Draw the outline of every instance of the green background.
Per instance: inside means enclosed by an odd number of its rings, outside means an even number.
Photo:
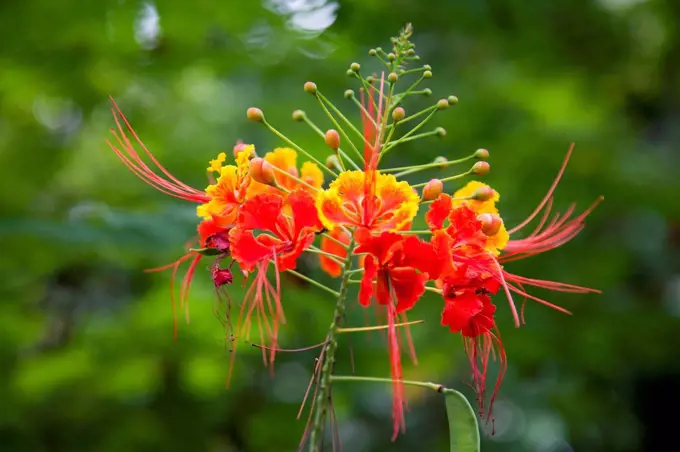
[[[600,194],[606,198],[576,240],[547,254],[507,265],[513,273],[600,288],[603,295],[576,295],[533,292],[575,312],[570,317],[528,301],[526,326],[515,330],[506,301],[498,295],[498,322],[508,354],[509,369],[496,405],[496,435],[483,440],[484,451],[608,451],[665,450],[664,441],[673,437],[680,394],[677,336],[680,331],[680,211],[678,178],[680,131],[680,5],[672,0],[563,0],[409,1],[401,0],[224,2],[219,1],[4,1],[0,7],[0,270],[2,277],[0,308],[0,448],[4,451],[116,451],[123,450],[290,451],[296,448],[305,424],[295,419],[317,352],[278,355],[274,379],[264,367],[257,350],[240,343],[232,386],[224,389],[230,354],[223,327],[213,312],[215,301],[206,265],[199,267],[190,298],[191,324],[180,323],[179,339],[173,340],[168,273],[146,274],[142,270],[176,260],[195,229],[194,207],[156,192],[129,173],[104,142],[112,125],[108,96],[113,95],[147,145],[177,177],[198,188],[204,188],[206,163],[220,151],[229,152],[237,139],[255,143],[261,153],[281,144],[272,134],[245,119],[245,108],[258,105],[275,125],[323,159],[327,153],[324,143],[289,115],[301,107],[324,129],[330,125],[301,85],[310,79],[345,111],[357,114],[342,94],[347,87],[358,88],[344,73],[352,60],[378,71],[367,50],[375,46],[389,47],[389,40],[407,21],[414,22],[417,51],[435,74],[427,84],[436,94],[408,100],[406,110],[412,113],[452,93],[461,101],[430,124],[445,126],[448,136],[415,142],[394,151],[387,163],[399,166],[429,162],[440,154],[455,159],[484,146],[491,151],[489,182],[501,193],[501,211],[508,225],[516,224],[530,213],[548,188],[572,140],[578,144],[554,206],[563,212],[573,200],[582,210]],[[443,400],[437,394],[410,390],[406,434],[391,444],[390,387],[346,383],[333,390],[344,451],[446,451],[448,437]],[[405,377],[443,383],[470,394],[461,339],[438,324],[442,301],[430,293],[420,301],[409,318],[427,320],[412,329],[419,359],[416,367],[405,358]],[[321,342],[330,321],[334,300],[308,285],[286,277],[283,301],[288,321],[281,331],[281,347],[294,348]],[[350,373],[350,345],[358,375],[389,376],[386,346],[380,335],[355,335],[341,343],[339,372]],[[316,260],[306,256],[299,269],[324,283],[338,284],[321,273]],[[363,310],[351,301],[350,324],[364,325]],[[236,286],[229,294],[236,300],[243,294]],[[427,177],[455,174],[453,168]]]

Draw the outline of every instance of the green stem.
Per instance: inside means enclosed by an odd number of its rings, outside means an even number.
[[[416,165],[401,167],[382,169],[381,172],[385,173],[400,172],[394,175],[397,177],[415,172],[420,171],[426,170],[432,168],[442,168],[447,166],[464,162],[474,158],[474,154],[469,156],[455,160],[450,160],[443,162],[434,162],[426,164]]]
[[[472,170],[456,175],[445,178],[440,179],[441,182],[453,181],[454,180],[460,179],[469,175],[472,174]],[[418,184],[412,185],[413,188],[417,188],[425,186],[428,183],[426,182]]]
[[[325,133],[319,128],[305,115],[303,117],[303,121],[318,134],[321,138],[325,139]],[[342,164],[344,158],[349,161],[349,162],[355,169],[360,170],[360,168],[348,155],[345,151],[338,147],[338,152],[341,154],[342,158],[340,161]]]
[[[323,169],[329,173],[334,177],[339,177],[336,173],[331,170],[323,163],[309,153],[291,140],[284,135],[272,126],[265,120],[263,118],[262,122],[269,130],[298,151],[304,154],[305,156],[313,161]]]
[[[347,248],[348,253],[343,270],[343,276],[339,292],[337,292],[337,301],[334,313],[334,317],[329,329],[327,337],[327,343],[323,355],[323,362],[319,379],[318,393],[315,405],[315,413],[309,439],[309,452],[321,452],[321,432],[329,406],[330,401],[331,379],[333,369],[335,361],[335,353],[337,349],[337,341],[336,337],[338,328],[342,321],[345,313],[345,301],[348,289],[349,271],[351,269],[352,259],[350,251],[354,246],[354,241],[352,237]]]
[[[339,298],[340,293],[314,280],[294,270],[290,269],[286,271],[292,274],[305,281]]]
[[[330,377],[330,382],[338,382],[342,381],[349,382],[366,382],[379,383],[392,384],[394,380],[387,378],[368,377],[358,376],[342,376],[334,375]],[[409,380],[400,380],[404,385],[411,386],[420,387],[433,390],[440,393],[445,392],[447,388],[440,384],[428,382]]]

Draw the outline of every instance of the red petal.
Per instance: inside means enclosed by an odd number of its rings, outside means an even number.
[[[369,253],[376,257],[379,265],[383,265],[392,258],[392,257],[402,243],[403,238],[400,234],[389,232],[384,232],[378,236],[366,235],[362,233],[357,234],[356,237],[359,244],[354,253]]]
[[[429,209],[425,216],[426,221],[430,229],[442,229],[444,222],[451,212],[452,206],[452,201],[450,196],[446,194],[440,194],[438,198],[431,204]]]
[[[289,194],[288,201],[293,211],[294,227],[293,239],[297,238],[302,230],[305,228],[310,228],[319,231],[323,227],[319,219],[314,197],[309,192],[299,189]]]
[[[482,302],[473,291],[467,291],[452,298],[447,299],[443,310],[441,324],[449,327],[451,332],[460,332],[472,322],[474,317],[482,311],[484,307]]]
[[[293,249],[289,251],[281,253],[279,259],[279,271],[284,271],[290,269],[294,269],[296,266],[296,262],[298,258],[306,248],[308,248],[313,242],[315,238],[315,233],[309,233],[307,234],[303,234],[293,245]]]
[[[260,236],[256,239],[251,231],[246,231],[238,227],[231,230],[229,234],[231,246],[231,254],[234,260],[238,262],[242,270],[251,271],[257,263],[263,260],[272,258],[274,252],[269,245],[273,245],[274,238],[270,236]],[[264,238],[269,237],[269,239]]]
[[[412,308],[425,291],[425,283],[428,279],[426,274],[418,273],[414,268],[408,267],[397,267],[389,271],[390,282],[395,294],[397,300],[396,311],[398,313],[404,312]]]
[[[361,282],[359,296],[359,303],[364,306],[369,306],[373,292],[373,281],[376,277],[378,273],[378,269],[375,258],[369,254],[364,261],[364,274]]]
[[[238,220],[238,224],[241,229],[248,230],[258,229],[268,231],[278,235],[278,231],[276,225],[283,206],[283,199],[279,194],[265,193],[254,196],[243,204],[239,211]]]

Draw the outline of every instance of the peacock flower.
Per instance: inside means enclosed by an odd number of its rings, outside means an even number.
[[[375,173],[375,195],[372,209],[366,209],[366,197],[365,186],[368,176],[366,171],[343,171],[337,179],[332,182],[327,190],[320,191],[317,198],[317,206],[320,218],[324,226],[330,230],[334,230],[337,226],[354,227],[362,227],[377,231],[391,231],[398,230],[413,219],[418,211],[419,197],[412,187],[406,181],[398,181],[392,174]]]
[[[343,228],[337,228],[322,237],[320,249],[326,254],[319,255],[321,269],[329,275],[334,278],[341,276],[342,272],[342,267],[338,261],[344,261],[347,257],[348,252],[347,249],[350,243],[350,236]]]
[[[248,173],[250,160],[254,151],[254,146],[246,145],[236,154],[236,165],[223,165],[227,155],[221,152],[217,158],[211,161],[207,171],[218,173],[217,180],[206,188],[205,193],[209,200],[203,204],[197,207],[197,215],[204,219],[213,218],[221,226],[227,228],[235,224],[240,206],[245,202],[247,190],[252,181]]]

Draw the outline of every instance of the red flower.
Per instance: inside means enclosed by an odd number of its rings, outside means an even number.
[[[327,234],[331,237],[324,235],[321,240],[321,250],[337,257],[337,259],[342,260],[346,259],[347,255],[347,248],[350,242],[350,235],[342,228],[338,227]],[[322,270],[323,270],[332,277],[336,278],[340,276],[342,271],[341,265],[337,262],[329,257],[324,255],[320,255],[320,262]]]
[[[314,203],[314,196],[303,190],[296,190],[289,195],[287,201],[292,210],[292,218],[287,217],[283,212],[284,202],[281,196],[269,193],[257,195],[244,203],[239,212],[237,224],[229,233],[233,258],[238,262],[243,270],[250,271],[260,262],[276,259],[277,270],[282,271],[295,268],[297,259],[304,250],[312,244],[316,233],[322,229]],[[263,231],[260,235],[254,236],[255,230]]]
[[[412,308],[425,291],[425,284],[430,278],[429,274],[439,274],[435,264],[435,254],[431,245],[420,240],[414,236],[405,237],[397,233],[385,232],[373,237],[368,229],[361,229],[355,234],[358,244],[355,253],[368,253],[364,261],[364,274],[361,284],[359,302],[364,306],[368,306],[374,295],[380,305],[385,305],[387,309],[388,333],[388,346],[393,384],[393,418],[394,422],[393,441],[401,430],[405,430],[404,411],[405,403],[400,349],[396,326],[397,316]]]

